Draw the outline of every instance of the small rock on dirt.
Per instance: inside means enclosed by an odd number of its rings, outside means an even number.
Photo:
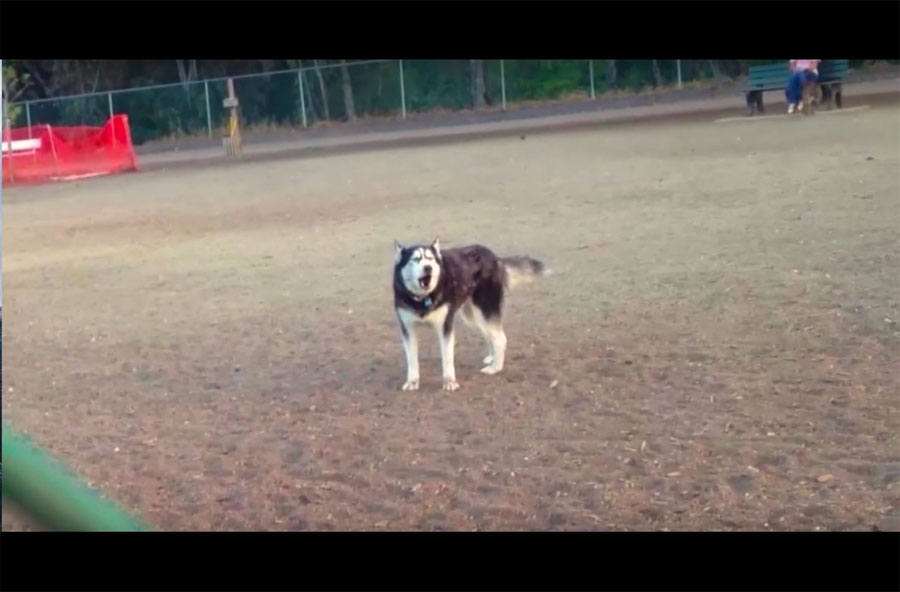
[[[550,526],[560,526],[565,524],[566,520],[565,516],[560,513],[552,513],[549,517],[548,521]]]
[[[831,474],[825,474],[818,477],[817,477],[816,481],[820,483],[824,483],[829,481],[833,479],[835,477]]]
[[[741,494],[747,493],[752,487],[753,483],[753,479],[752,475],[742,474],[728,478],[728,483],[735,492]]]

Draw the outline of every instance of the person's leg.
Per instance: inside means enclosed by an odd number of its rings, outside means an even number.
[[[787,83],[785,91],[788,107],[788,112],[792,114],[802,97],[802,78],[800,73],[793,72],[790,76]]]

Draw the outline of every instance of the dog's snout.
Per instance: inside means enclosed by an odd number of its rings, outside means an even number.
[[[432,272],[432,267],[433,266],[427,265],[423,267],[424,274],[431,274]]]

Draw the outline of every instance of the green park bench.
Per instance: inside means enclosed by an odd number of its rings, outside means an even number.
[[[748,80],[744,90],[749,115],[760,114],[764,113],[763,95],[764,91],[785,90],[790,73],[785,62],[750,67]],[[842,109],[842,82],[848,72],[848,60],[823,60],[819,65],[819,78],[817,83],[821,89],[822,101],[829,109],[835,104]]]

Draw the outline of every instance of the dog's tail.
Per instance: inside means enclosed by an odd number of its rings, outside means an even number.
[[[530,282],[539,277],[550,275],[551,272],[542,262],[530,257],[524,256],[503,257],[501,260],[506,271],[506,278],[508,287],[513,287],[519,284]]]

